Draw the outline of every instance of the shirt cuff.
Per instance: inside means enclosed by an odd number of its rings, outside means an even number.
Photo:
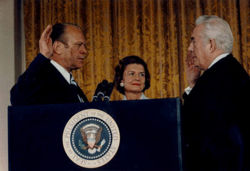
[[[191,87],[186,87],[188,88],[184,88],[186,89],[184,90],[187,95],[189,95],[192,89]]]

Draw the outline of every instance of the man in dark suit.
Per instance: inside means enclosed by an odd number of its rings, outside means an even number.
[[[216,16],[200,16],[196,21],[196,26],[192,33],[187,60],[186,59],[187,69],[187,78],[189,85],[183,96],[184,100],[182,120],[183,145],[184,169],[194,171],[198,170],[203,171],[227,171],[248,170],[249,156],[249,124],[247,118],[249,114],[250,81],[249,76],[237,60],[231,55],[233,44],[233,36],[230,27],[226,21]]]
[[[85,45],[85,39],[80,27],[70,24],[55,24],[52,28],[51,24],[44,30],[39,41],[39,46],[40,52],[27,69],[19,78],[17,82],[11,90],[11,105],[24,105],[47,104],[60,104],[65,103],[88,102],[86,97],[80,88],[73,79],[71,72],[82,67],[84,58],[87,56],[87,51]]]

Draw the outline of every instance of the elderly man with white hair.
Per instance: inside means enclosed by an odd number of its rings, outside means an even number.
[[[214,171],[249,170],[249,154],[249,125],[246,118],[249,113],[250,79],[248,74],[237,60],[232,56],[233,40],[233,35],[229,24],[224,20],[216,16],[209,16],[205,15],[199,17],[196,21],[196,26],[193,31],[191,38],[191,42],[188,49],[188,55],[186,61],[187,80],[190,86],[185,89],[182,120],[184,166],[187,170]]]

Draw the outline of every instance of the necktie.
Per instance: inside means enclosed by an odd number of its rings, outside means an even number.
[[[78,93],[78,86],[72,75],[70,73],[70,86],[71,84],[76,91],[77,92],[77,96],[80,102],[84,102],[80,95]]]

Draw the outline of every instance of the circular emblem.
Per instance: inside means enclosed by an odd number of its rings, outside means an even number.
[[[120,142],[120,133],[117,125],[113,118],[109,115],[103,111],[95,109],[88,109],[79,112],[72,116],[65,126],[63,134],[63,146],[66,153],[69,158],[76,164],[82,167],[87,168],[96,168],[104,165],[108,163],[114,156],[118,150]]]

